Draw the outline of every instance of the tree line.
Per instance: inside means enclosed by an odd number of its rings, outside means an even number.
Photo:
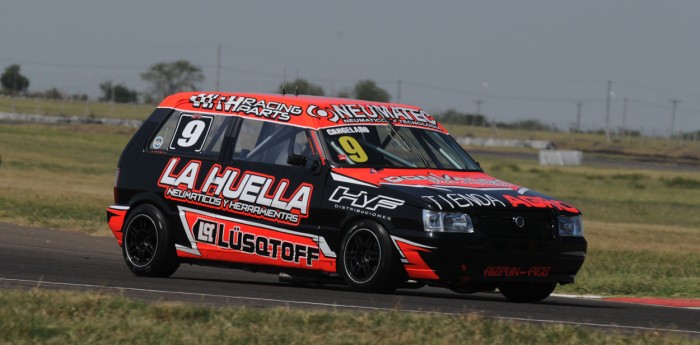
[[[149,90],[145,92],[140,92],[127,86],[123,83],[116,83],[110,79],[99,84],[101,95],[98,100],[105,102],[130,103],[155,103],[171,94],[183,91],[198,90],[205,77],[202,69],[186,60],[178,60],[171,62],[159,62],[152,65],[144,72],[140,74],[141,79],[149,84]],[[55,87],[42,92],[28,93],[30,83],[29,79],[21,73],[21,65],[14,64],[6,67],[0,78],[2,89],[2,94],[14,96],[18,95],[56,99],[87,100],[87,95],[64,95]],[[361,99],[370,101],[387,102],[391,100],[390,93],[378,86],[374,80],[360,80],[352,88],[344,89],[335,94],[330,96]],[[279,84],[278,91],[308,95],[325,96],[326,93],[321,86],[312,83],[305,79],[297,80]]]
[[[159,62],[152,65],[144,72],[140,74],[141,79],[149,84],[149,90],[142,93],[123,84],[108,80],[99,84],[101,95],[98,100],[104,102],[129,103],[155,103],[171,94],[183,91],[198,90],[205,77],[202,69],[186,60],[179,60],[171,62]],[[8,95],[22,95],[30,97],[40,97],[50,99],[66,99],[80,101],[88,101],[88,96],[84,94],[65,95],[54,87],[43,92],[29,93],[28,89],[30,82],[28,78],[22,74],[20,65],[14,64],[7,67],[0,77],[0,83],[2,87],[2,93]],[[481,127],[515,128],[533,130],[556,130],[555,127],[531,119],[510,123],[490,122],[483,114],[472,114],[460,112],[454,109],[449,109],[435,114],[436,119],[444,123],[462,124]],[[350,88],[342,89],[335,94],[328,95],[333,97],[360,99],[369,101],[386,102],[392,101],[389,93],[372,80],[359,80]],[[298,79],[293,81],[280,83],[276,92],[294,94],[321,96],[327,96],[326,91],[321,86],[304,79]]]

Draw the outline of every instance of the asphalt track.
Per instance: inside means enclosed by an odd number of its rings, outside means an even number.
[[[0,222],[0,289],[26,289],[33,288],[90,291],[116,294],[151,301],[174,301],[215,306],[245,306],[251,308],[266,308],[284,306],[296,308],[322,308],[352,310],[396,310],[419,313],[437,313],[449,315],[477,314],[487,318],[545,323],[559,323],[624,331],[646,331],[668,332],[700,338],[700,310],[651,306],[562,297],[551,297],[538,304],[518,304],[509,302],[495,292],[460,296],[445,289],[429,288],[399,290],[391,295],[366,294],[354,292],[341,285],[322,285],[298,286],[278,282],[277,276],[226,269],[184,265],[170,278],[137,278],[124,265],[120,249],[113,238],[89,236],[85,234],[19,226]]]

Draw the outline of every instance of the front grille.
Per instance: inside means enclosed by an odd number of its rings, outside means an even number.
[[[541,210],[537,212],[505,213],[483,213],[474,217],[475,228],[484,238],[488,239],[492,252],[507,254],[534,254],[546,252],[549,247],[549,242],[556,237],[556,215],[550,210]],[[518,227],[514,218],[520,216],[524,221],[523,227]]]

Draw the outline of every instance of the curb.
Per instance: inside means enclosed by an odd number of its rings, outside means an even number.
[[[552,297],[599,300],[609,302],[648,305],[654,306],[669,307],[691,309],[696,309],[700,310],[700,299],[683,299],[665,298],[643,297],[605,297],[597,295],[580,295],[558,294],[551,294]]]

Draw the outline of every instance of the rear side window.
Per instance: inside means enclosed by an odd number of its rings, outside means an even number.
[[[218,156],[221,150],[224,138],[231,120],[228,116],[206,115],[187,112],[179,112],[177,111],[172,113],[149,143],[148,150],[152,152],[185,155],[201,156],[214,158]]]
[[[232,159],[237,160],[282,165],[287,165],[287,159],[290,153],[307,157],[307,160],[311,155],[311,150],[306,129],[297,127],[269,122],[246,119],[242,119],[240,129],[234,147]]]

